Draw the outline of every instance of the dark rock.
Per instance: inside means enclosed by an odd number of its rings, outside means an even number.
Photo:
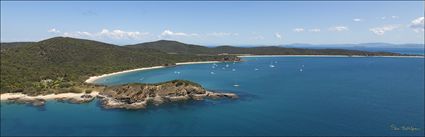
[[[115,108],[130,109],[138,109],[145,108],[147,104],[151,104],[158,105],[168,102],[182,101],[187,100],[202,100],[205,98],[211,98],[215,99],[222,98],[230,98],[232,99],[237,98],[237,95],[232,93],[216,93],[207,91],[198,84],[189,81],[181,80],[175,80],[156,84],[149,84],[135,83],[123,85],[107,87],[106,89],[97,96],[101,98],[101,102],[103,107],[109,109]]]
[[[24,98],[9,98],[8,101],[8,103],[12,103],[25,104],[31,104],[33,106],[44,106],[46,101],[44,99],[40,99]]]

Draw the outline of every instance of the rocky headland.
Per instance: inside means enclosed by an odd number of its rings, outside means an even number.
[[[148,105],[155,105],[157,106],[166,103],[170,103],[178,101],[192,100],[215,99],[224,98],[235,99],[239,97],[233,93],[221,93],[208,91],[200,85],[196,83],[184,80],[174,80],[161,83],[151,84],[135,83],[113,86],[101,86],[97,85],[97,90],[99,91],[88,93],[71,93],[55,94],[39,96],[30,96],[23,94],[19,94],[7,95],[10,97],[5,97],[8,103],[29,104],[33,106],[44,106],[46,101],[51,99],[56,101],[76,104],[92,102],[95,98],[99,99],[103,108],[110,109],[144,109]]]
[[[145,108],[148,104],[159,105],[165,103],[188,100],[202,100],[206,98],[214,99],[223,98],[227,98],[234,99],[239,97],[233,93],[220,93],[212,92],[208,91],[198,84],[189,81],[181,80],[174,80],[170,81],[156,84],[147,84],[135,83],[117,86],[108,87],[102,92],[98,95],[101,99],[102,106],[108,109],[112,108],[135,109],[140,109]]]

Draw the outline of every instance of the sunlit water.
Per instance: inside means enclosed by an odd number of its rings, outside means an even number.
[[[202,64],[180,66],[162,69],[127,73],[100,79],[95,82],[110,85],[137,82],[153,83],[176,79],[185,79],[199,83],[209,90],[238,93],[241,99],[233,100],[224,99],[220,100],[190,101],[164,105],[158,107],[152,106],[145,110],[132,111],[122,110],[108,110],[102,109],[97,101],[86,104],[68,104],[51,101],[43,108],[38,108],[22,105],[1,103],[1,135],[325,135],[377,135],[381,136],[396,135],[424,135],[424,58],[420,58],[332,57],[257,57],[255,58],[244,58],[245,62],[238,63]],[[397,130],[392,127],[402,126],[419,128],[419,131]]]

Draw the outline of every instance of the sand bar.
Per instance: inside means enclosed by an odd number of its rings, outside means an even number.
[[[147,70],[163,68],[167,67],[165,66],[154,66],[152,67],[138,68],[136,69],[126,70],[112,73],[100,75],[101,76],[93,76],[86,80],[85,83],[92,83],[97,80],[101,78],[110,76],[120,74],[132,72],[137,71]],[[197,64],[214,63],[220,63],[220,61],[203,61],[201,62],[186,62],[176,63],[176,65],[180,65]]]
[[[61,98],[78,98],[87,93],[69,93],[53,94],[43,95],[33,96],[29,96],[25,94],[19,93],[3,93],[5,94],[1,94],[1,100],[8,100],[10,98],[21,98],[34,99],[38,99],[51,100]],[[89,94],[92,96],[96,96],[100,93],[98,92],[94,91]]]

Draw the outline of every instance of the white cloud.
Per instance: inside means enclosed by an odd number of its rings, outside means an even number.
[[[48,32],[53,33],[60,33],[60,31],[54,28],[50,29],[49,28]]]
[[[264,39],[264,36],[260,35],[257,35],[252,38],[256,40],[260,40]]]
[[[292,30],[295,32],[302,32],[306,29],[302,28],[296,28]]]
[[[91,32],[82,31],[78,31],[74,33],[71,33],[67,32],[63,33],[64,36],[73,37],[93,38],[102,38],[121,39],[140,39],[144,37],[149,34],[148,32],[130,31],[125,31],[117,29],[115,30],[102,29],[100,32],[90,33]]]
[[[160,36],[164,37],[177,36],[198,36],[198,34],[194,33],[186,34],[188,33],[178,32],[174,32],[170,30],[164,30],[161,34]]]
[[[227,36],[236,36],[240,35],[237,33],[223,32],[214,32],[212,33],[208,33],[205,35],[210,36],[214,36],[218,37]]]
[[[322,29],[315,28],[313,29],[308,30],[311,32],[320,32],[321,30]]]
[[[283,38],[281,34],[279,33],[275,33],[275,37],[279,39],[282,39]]]
[[[139,39],[150,33],[144,32],[140,32],[136,31],[132,32],[131,31],[115,30],[110,31],[107,29],[102,29],[102,30],[98,35],[102,37],[106,37],[116,39]],[[90,34],[89,32],[88,34]]]
[[[330,31],[334,31],[338,32],[347,31],[349,30],[349,28],[345,26],[337,26],[329,28]]]
[[[384,25],[384,26],[372,28],[368,29],[377,35],[384,35],[386,32],[394,30],[400,27],[398,26],[400,25]]]
[[[408,26],[411,28],[416,32],[424,32],[425,27],[424,26],[424,17],[419,17],[411,21],[411,24]]]
[[[353,21],[358,22],[364,21],[362,20],[364,19],[356,18],[354,19],[353,20]]]
[[[94,35],[88,32],[82,32],[78,31],[75,33],[81,36],[92,36]]]
[[[391,15],[393,16],[388,16],[378,17],[383,20],[388,19],[398,19],[399,17],[400,16]]]

